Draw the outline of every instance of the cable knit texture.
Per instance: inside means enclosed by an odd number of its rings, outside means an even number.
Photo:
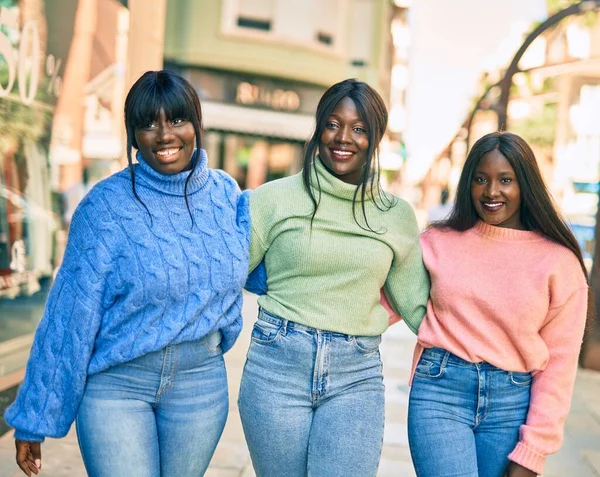
[[[534,232],[496,227],[480,222],[473,228],[464,232],[431,229],[422,234],[421,242],[425,264],[431,275],[432,287],[426,317],[419,330],[415,364],[423,348],[440,347],[470,362],[487,362],[506,371],[534,372],[529,410],[525,424],[521,427],[519,442],[508,458],[541,475],[547,454],[556,452],[561,445],[564,423],[569,410],[585,324],[587,305],[587,285],[580,265],[575,255],[565,247],[549,240]]]
[[[354,335],[379,335],[388,327],[388,314],[379,302],[380,290],[384,286],[393,308],[400,312],[410,328],[416,332],[424,316],[429,290],[429,279],[422,260],[417,222],[411,206],[405,201],[395,198],[395,205],[389,210],[379,210],[372,200],[367,200],[365,205],[368,222],[374,232],[361,228],[355,221],[352,210],[352,200],[357,186],[345,183],[329,173],[320,160],[316,158],[312,181],[315,185],[317,174],[321,191],[320,203],[311,228],[312,203],[299,174],[265,184],[253,192],[250,199],[252,230],[250,269],[254,269],[264,257],[268,278],[268,293],[259,298],[259,305],[270,312],[295,322],[320,329]],[[356,218],[366,228],[359,201],[356,206]]]
[[[155,171],[138,155],[139,164],[135,165],[136,192],[150,211],[151,220],[144,206],[133,196],[129,170],[124,170],[98,183],[81,202],[72,219],[65,256],[48,298],[43,318],[36,332],[25,376],[16,400],[5,414],[6,421],[15,429],[15,438],[40,442],[46,437],[62,437],[67,433],[77,413],[88,376],[173,344],[199,339],[219,329],[223,336],[221,346],[225,352],[232,346],[241,329],[242,287],[247,275],[250,229],[247,196],[242,196],[235,181],[222,171],[208,169],[206,154],[201,150],[198,164],[188,184],[187,190],[193,225],[184,198],[185,182],[190,172],[166,176]]]

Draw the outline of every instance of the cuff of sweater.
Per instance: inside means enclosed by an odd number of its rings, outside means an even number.
[[[526,468],[535,472],[539,475],[543,474],[543,469],[547,456],[529,447],[521,442],[519,442],[513,451],[509,454],[508,459]]]
[[[44,436],[39,435],[27,432],[28,431],[16,430],[15,428],[14,434],[14,438],[18,440],[26,441],[31,442],[44,442],[45,438]]]

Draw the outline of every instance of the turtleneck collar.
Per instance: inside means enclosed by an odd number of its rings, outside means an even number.
[[[311,186],[317,193],[320,188],[322,193],[326,193],[339,198],[352,201],[355,195],[357,185],[347,183],[334,176],[325,166],[319,156],[314,159],[311,174]],[[367,193],[365,196],[365,200],[369,201],[373,199],[368,192],[369,187],[367,187]],[[356,195],[357,199],[360,199],[362,185]]]
[[[189,175],[193,174],[189,181],[187,188],[187,193],[192,194],[201,189],[206,183],[208,179],[207,154],[202,148],[199,155],[195,152],[192,161],[200,160],[193,172],[189,171],[182,172],[170,175],[158,172],[151,167],[143,158],[141,154],[137,151],[136,158],[138,162],[135,168],[135,178],[151,188],[163,193],[173,195],[184,196],[185,184]]]
[[[510,242],[525,242],[542,240],[545,238],[537,232],[534,231],[520,230],[502,227],[490,225],[481,220],[480,219],[472,230],[479,235],[481,235],[497,241]]]

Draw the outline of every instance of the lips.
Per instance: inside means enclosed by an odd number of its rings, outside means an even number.
[[[338,149],[330,148],[330,152],[333,159],[342,161],[350,159],[355,153],[352,151],[342,149]]]
[[[177,153],[183,149],[180,147],[178,148],[167,148],[156,151],[155,150],[155,154],[161,161],[162,162],[169,162],[176,157]]]
[[[503,202],[481,202],[482,209],[487,212],[491,213],[496,212],[502,209],[502,207],[506,204]]]

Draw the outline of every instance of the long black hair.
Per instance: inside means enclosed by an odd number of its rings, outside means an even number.
[[[188,184],[199,161],[198,157],[201,149],[202,113],[199,98],[193,86],[185,79],[179,75],[169,70],[161,70],[159,71],[148,71],[139,78],[130,89],[126,98],[124,110],[127,141],[127,156],[133,191],[135,197],[146,209],[150,215],[149,210],[138,195],[135,186],[135,177],[132,159],[132,148],[139,149],[135,136],[136,129],[144,126],[156,120],[163,108],[167,120],[180,119],[187,120],[193,125],[196,139],[196,159],[192,161],[192,168],[185,182],[184,193],[185,202],[193,224],[193,218],[189,206],[187,192]]]
[[[526,230],[534,231],[571,250],[577,258],[587,281],[587,273],[581,250],[576,239],[559,212],[545,184],[532,149],[521,136],[508,132],[499,131],[488,134],[479,139],[473,146],[466,159],[458,184],[454,206],[449,218],[432,226],[460,231],[468,230],[474,226],[480,219],[474,207],[471,193],[471,186],[474,174],[483,156],[494,150],[498,150],[509,162],[515,173],[520,190],[521,199],[520,210],[520,220]]]
[[[393,204],[392,199],[381,191],[380,180],[379,145],[386,129],[388,117],[386,106],[380,95],[369,85],[356,79],[346,79],[330,87],[322,96],[317,106],[315,129],[305,149],[303,168],[303,180],[305,188],[310,197],[314,207],[311,222],[315,215],[320,201],[321,191],[316,174],[318,195],[317,197],[311,187],[311,180],[312,171],[321,136],[334,109],[341,100],[347,97],[353,100],[361,118],[366,127],[369,142],[366,160],[361,176],[353,197],[353,215],[356,222],[363,229],[373,231],[369,225],[365,207],[365,198],[368,194],[380,210],[389,210]],[[356,218],[356,200],[359,193],[362,212],[366,227],[362,226]]]

